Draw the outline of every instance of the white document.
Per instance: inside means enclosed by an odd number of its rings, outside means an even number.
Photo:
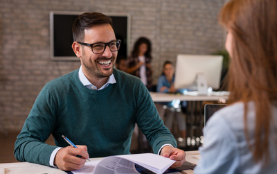
[[[169,168],[175,161],[168,158],[162,157],[162,156],[150,153],[143,153],[145,154],[140,154],[120,155],[107,157],[99,161],[96,161],[86,162],[85,166],[81,169],[72,171],[72,173],[77,174],[130,174],[139,174],[135,167],[135,163],[155,173],[160,174],[161,174]]]

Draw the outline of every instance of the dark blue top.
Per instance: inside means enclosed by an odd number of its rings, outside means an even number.
[[[169,93],[169,89],[174,82],[175,80],[175,74],[173,77],[171,82],[167,81],[166,77],[164,76],[166,75],[161,75],[158,80],[157,88],[157,92],[168,93]],[[160,103],[168,106],[171,107],[174,105],[176,105],[176,101],[171,101],[173,102],[160,102]],[[180,93],[183,94],[183,91],[186,89],[180,89],[176,91],[176,93]],[[161,91],[159,90],[164,86],[168,87],[165,90]],[[188,104],[185,102],[183,102],[182,105],[185,106]]]

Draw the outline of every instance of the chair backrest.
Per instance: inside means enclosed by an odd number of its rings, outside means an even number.
[[[222,108],[226,106],[226,104],[206,104],[204,108],[204,126],[205,126],[207,122],[215,112]]]

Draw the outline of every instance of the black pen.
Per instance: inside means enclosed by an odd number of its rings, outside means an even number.
[[[70,145],[75,148],[78,148],[75,144],[70,141],[66,136],[62,135],[62,136],[66,142]],[[90,161],[89,157],[87,160]]]

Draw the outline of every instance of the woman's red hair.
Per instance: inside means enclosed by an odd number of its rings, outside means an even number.
[[[219,15],[219,20],[222,25],[226,27],[233,37],[232,42],[231,60],[229,70],[229,80],[228,85],[230,92],[230,97],[229,99],[231,103],[239,102],[239,101],[244,103],[244,117],[245,133],[247,140],[256,162],[260,161],[264,158],[268,161],[269,153],[269,142],[270,124],[272,115],[271,111],[271,107],[277,100],[277,0],[231,0],[223,7]],[[254,131],[255,140],[254,144],[250,146],[249,141],[249,136],[247,130],[247,109],[248,111],[247,103],[252,100],[255,104],[255,133]]]

